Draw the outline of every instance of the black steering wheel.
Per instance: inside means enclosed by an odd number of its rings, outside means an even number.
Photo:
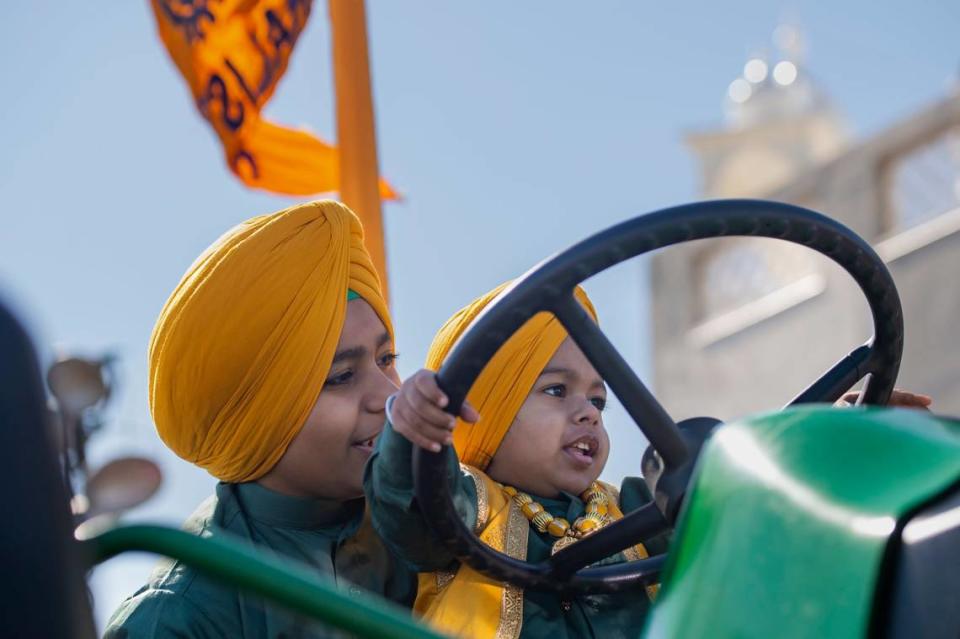
[[[754,200],[719,200],[679,206],[636,217],[593,236],[535,266],[490,304],[462,337],[438,372],[438,384],[449,397],[448,411],[456,415],[473,383],[498,348],[531,317],[543,310],[554,314],[606,382],[664,462],[653,501],[536,565],[497,552],[479,540],[458,517],[451,498],[444,456],[415,446],[413,460],[418,505],[440,541],[462,561],[493,579],[510,582],[525,588],[573,594],[621,591],[657,580],[665,555],[613,565],[587,567],[596,562],[674,525],[693,468],[694,456],[686,437],[574,297],[574,288],[586,279],[625,260],[656,249],[693,240],[729,236],[769,237],[804,245],[830,258],[852,275],[870,305],[875,335],[843,358],[789,403],[833,402],[857,382],[866,377],[861,402],[882,405],[888,401],[899,369],[903,340],[902,310],[896,287],[882,260],[864,240],[841,224],[821,214],[789,204]],[[704,431],[704,418],[698,419],[691,430]]]

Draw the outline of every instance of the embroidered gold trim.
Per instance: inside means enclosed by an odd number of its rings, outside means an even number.
[[[551,549],[551,556],[556,554],[565,548],[577,542],[578,538],[570,536],[564,536],[558,540],[554,543]]]
[[[660,589],[660,583],[656,584],[652,584],[645,587],[646,593],[650,601],[653,602],[655,601]]]
[[[623,551],[624,557],[629,561],[635,561],[648,558],[649,554],[645,547],[642,543],[639,543],[634,546],[628,548]]]
[[[642,543],[635,544],[636,545],[626,549],[623,552],[624,557],[629,561],[635,561],[647,558],[649,557],[649,553]],[[656,596],[659,590],[659,584],[653,584],[645,587],[648,598],[651,602],[655,601]]]
[[[625,558],[629,561],[633,561],[648,558],[649,554],[644,545],[641,543],[623,551]],[[644,587],[648,598],[651,602],[655,601],[659,588],[659,584],[652,584]]]
[[[486,525],[489,515],[489,498],[486,484],[479,475],[477,470],[465,464],[460,464],[461,471],[470,476],[474,483],[477,496],[477,520],[474,529],[475,534],[481,532]]]
[[[647,558],[649,557],[649,553],[643,543],[639,543],[623,551],[624,558],[628,561],[635,561]],[[611,498],[619,505],[619,491],[613,486],[604,482],[599,482]],[[660,584],[652,584],[645,587],[646,594],[651,602],[655,601],[657,595],[659,591]]]
[[[517,586],[508,583],[504,583],[500,615],[500,621],[495,635],[495,639],[515,639],[519,637],[522,625],[523,607],[523,590]],[[510,499],[504,551],[508,556],[518,559],[526,559],[528,539],[528,522],[518,506]]]
[[[619,500],[620,498],[618,489],[612,485],[602,481],[598,481],[598,482],[612,500],[619,506]]]
[[[456,575],[455,571],[438,571],[435,573],[436,579],[436,585],[438,593],[453,581]]]

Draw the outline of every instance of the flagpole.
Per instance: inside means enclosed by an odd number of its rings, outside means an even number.
[[[333,50],[333,61],[336,95],[337,129],[340,164],[340,197],[360,218],[364,227],[366,247],[379,274],[384,294],[388,294],[386,251],[381,208],[375,126],[369,68],[365,7],[364,0],[329,0]]]

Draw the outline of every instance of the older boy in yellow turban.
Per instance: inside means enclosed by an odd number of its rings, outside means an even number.
[[[149,354],[149,405],[160,437],[178,456],[203,468],[220,480],[215,493],[186,522],[185,529],[202,536],[232,535],[306,563],[341,582],[382,594],[403,604],[411,602],[416,582],[411,572],[394,562],[364,519],[362,469],[384,424],[384,400],[398,387],[391,322],[376,273],[364,246],[360,222],[346,207],[330,200],[300,205],[242,223],[222,236],[192,264],[163,308],[152,337]],[[322,637],[334,634],[207,579],[178,562],[165,562],[153,573],[147,585],[121,605],[108,624],[106,637]]]
[[[458,562],[433,540],[413,501],[413,484],[410,469],[411,443],[439,451],[439,442],[452,443],[464,471],[456,474],[455,503],[483,542],[514,557],[539,562],[558,549],[622,516],[621,509],[631,510],[651,500],[643,480],[627,479],[620,492],[597,481],[608,456],[609,442],[601,417],[606,400],[605,384],[554,317],[543,312],[530,320],[498,350],[472,387],[460,421],[441,411],[446,400],[431,371],[422,371],[406,381],[389,408],[390,420],[366,469],[365,487],[376,527],[394,551],[422,571],[415,611],[434,627],[458,637],[494,638],[533,637],[616,637],[637,635],[649,605],[649,593],[641,591],[563,599],[552,593],[522,591],[518,587],[493,580]],[[458,312],[439,330],[428,355],[427,368],[436,370],[471,322],[504,287],[499,287]],[[648,548],[639,544],[603,563],[647,557]],[[583,290],[576,290],[578,299],[596,320],[593,307]],[[664,540],[653,540],[649,551],[661,551]]]

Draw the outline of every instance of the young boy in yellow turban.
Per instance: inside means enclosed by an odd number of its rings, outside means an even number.
[[[452,490],[455,506],[483,542],[506,554],[538,564],[552,553],[652,500],[643,479],[625,478],[619,492],[598,480],[609,454],[609,441],[602,418],[607,392],[600,376],[554,317],[544,312],[531,319],[498,350],[472,386],[458,420],[443,410],[448,400],[436,384],[434,373],[475,317],[504,289],[504,284],[462,309],[443,325],[430,348],[426,368],[404,382],[398,394],[388,402],[388,422],[365,471],[364,484],[376,528],[394,552],[422,572],[415,610],[427,623],[454,636],[482,639],[526,637],[603,637],[607,639],[637,636],[656,590],[562,598],[554,593],[527,591],[489,578],[454,559],[433,537],[415,504],[410,463],[412,444],[438,452],[443,444],[451,444],[461,464]],[[664,536],[645,541],[600,563],[604,564],[639,559],[667,549]],[[930,397],[896,390],[890,404],[920,408],[930,406]],[[596,322],[596,313],[585,293],[578,287],[576,296]]]
[[[180,457],[207,470],[220,480],[215,493],[186,522],[185,529],[203,537],[229,535],[303,562],[353,589],[359,587],[409,605],[417,583],[412,573],[392,559],[365,519],[361,471],[383,426],[385,399],[398,388],[392,326],[376,272],[364,247],[360,222],[344,205],[322,200],[254,218],[228,231],[192,264],[164,307],[153,333],[149,354],[149,395],[152,414],[160,437]],[[110,620],[105,637],[321,637],[335,634],[206,578],[179,562],[165,562],[156,569],[145,587],[123,603]]]
[[[413,503],[413,484],[410,469],[411,444],[438,451],[441,443],[452,443],[462,467],[454,488],[455,502],[482,541],[519,559],[539,562],[578,536],[594,530],[651,500],[643,480],[627,479],[619,490],[597,481],[608,457],[609,443],[602,417],[607,395],[603,381],[553,316],[542,312],[529,321],[493,356],[472,388],[459,421],[443,411],[446,400],[429,369],[406,380],[388,409],[390,419],[366,470],[365,486],[375,526],[394,551],[422,572],[415,609],[428,623],[454,636],[483,638],[524,637],[619,637],[638,633],[650,602],[648,591],[564,598],[552,593],[520,591],[516,586],[495,581],[454,560],[432,537]],[[441,328],[430,349],[426,368],[436,370],[472,320],[502,290],[501,286],[458,312]],[[603,563],[638,559],[664,549],[664,540],[651,540],[620,553]],[[580,288],[576,296],[596,320],[595,310]]]

